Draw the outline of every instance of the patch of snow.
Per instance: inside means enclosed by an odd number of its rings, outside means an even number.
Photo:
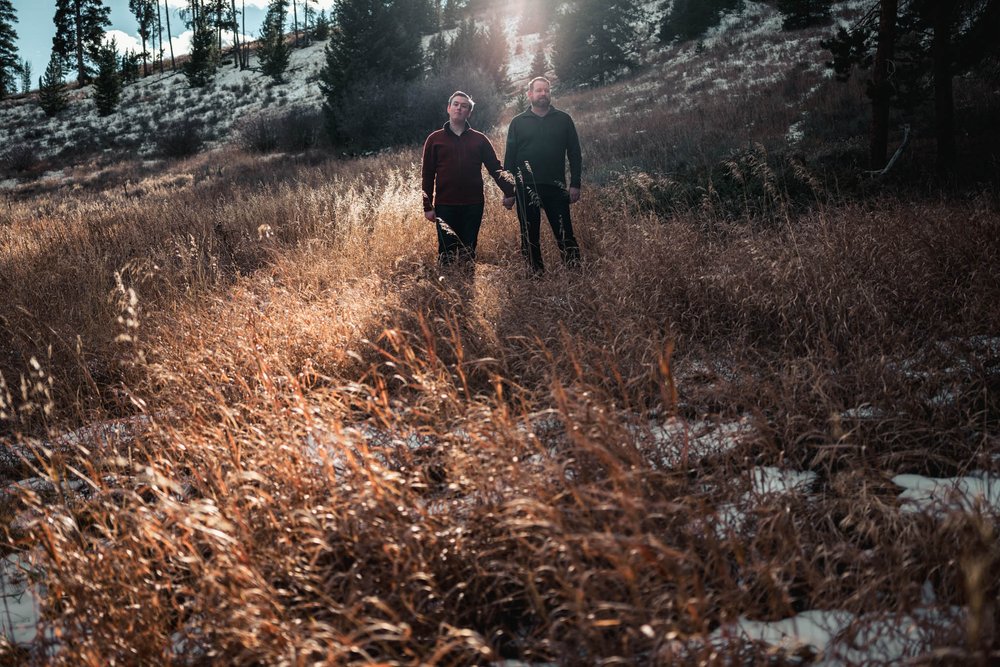
[[[963,477],[943,478],[932,478],[910,474],[898,475],[892,479],[893,483],[905,490],[898,496],[902,502],[902,511],[910,513],[925,512],[939,514],[955,511],[970,511],[979,506],[994,514],[1000,515],[1000,477],[995,477],[985,473],[974,473]]]

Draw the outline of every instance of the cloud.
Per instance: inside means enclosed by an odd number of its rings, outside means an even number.
[[[139,39],[120,30],[115,29],[105,32],[104,43],[114,39],[119,53],[123,53],[130,51],[137,53],[141,53],[142,49],[142,45]]]

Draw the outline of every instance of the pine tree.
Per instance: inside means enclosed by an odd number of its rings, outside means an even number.
[[[189,25],[193,31],[189,60],[182,67],[184,73],[192,87],[201,87],[207,84],[215,74],[217,63],[217,55],[215,35],[207,13],[199,10],[197,3],[192,2]]]
[[[340,135],[338,128],[343,98],[350,89],[363,81],[375,78],[396,82],[409,81],[420,75],[422,68],[420,35],[406,26],[401,6],[390,0],[343,0],[335,6],[334,23],[337,27],[325,51],[325,64],[320,75],[320,85],[324,98],[324,112],[331,137],[336,138]]]
[[[106,116],[112,113],[117,107],[120,100],[122,88],[122,80],[119,68],[119,61],[116,40],[111,39],[100,46],[96,53],[97,75],[94,84],[94,99],[99,115]]]
[[[556,0],[536,0],[532,2],[524,3],[518,22],[518,34],[546,33],[554,21],[558,4]]]
[[[101,0],[56,0],[56,12],[54,18],[56,33],[53,39],[53,51],[61,57],[66,65],[76,65],[78,83],[82,86],[90,81],[93,72],[88,64],[96,59],[97,51],[101,46],[105,27],[110,26],[110,8],[104,6]]]
[[[318,41],[322,41],[328,39],[330,35],[330,23],[325,10],[326,9],[320,11],[316,18],[312,36]]]
[[[31,88],[32,70],[31,62],[26,59],[21,62],[20,68],[21,84],[21,92],[25,94],[29,92]]]
[[[446,0],[441,13],[441,28],[446,30],[454,28],[458,25],[460,18],[461,3],[460,0]]]
[[[148,64],[150,52],[147,48],[147,42],[152,36],[156,18],[156,0],[129,0],[129,10],[135,16],[138,26],[138,30],[142,45],[142,50],[141,57],[143,65],[143,74],[148,76]]]
[[[285,40],[284,26],[287,16],[288,0],[271,0],[264,21],[261,33],[258,55],[261,71],[275,81],[280,82],[289,62],[290,50]]]
[[[683,41],[699,38],[704,35],[707,30],[717,25],[723,13],[737,10],[743,6],[743,0],[664,0],[662,7],[665,11],[659,27],[659,38],[661,42],[668,43],[676,39]]]
[[[540,40],[530,67],[531,77],[545,77],[549,69],[549,65],[545,50],[545,43]]]
[[[476,64],[490,76],[497,90],[505,90],[511,86],[507,71],[509,62],[509,47],[500,14],[494,13],[489,24],[483,32],[477,55]]]
[[[17,34],[13,27],[17,20],[11,0],[0,0],[0,99],[17,90],[17,84],[20,65],[16,46]]]
[[[65,85],[62,64],[62,58],[57,54],[53,53],[43,75],[39,80],[39,105],[47,116],[51,117],[56,115],[69,106],[69,100]]]
[[[607,83],[621,73],[634,68],[637,63],[639,36],[635,26],[639,19],[638,0],[581,0],[560,17],[554,51],[553,64],[556,72],[562,80],[575,83],[598,84]]]

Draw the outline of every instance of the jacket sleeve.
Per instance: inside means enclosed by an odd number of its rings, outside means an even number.
[[[423,150],[421,173],[421,186],[423,197],[423,210],[426,212],[434,209],[433,199],[436,170],[432,135],[426,139]]]
[[[496,154],[494,147],[487,137],[484,136],[481,147],[481,160],[490,175],[503,192],[505,197],[510,197],[514,196],[514,189],[512,179],[508,180],[509,177],[501,164]]]
[[[570,172],[570,187],[580,188],[582,175],[582,154],[579,137],[573,119],[567,116],[569,122],[567,132],[567,150]]]
[[[515,167],[517,158],[516,153],[516,124],[512,121],[509,126],[504,155],[503,169],[516,179]]]

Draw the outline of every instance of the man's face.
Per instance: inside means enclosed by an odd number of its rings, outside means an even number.
[[[468,98],[460,95],[454,96],[448,106],[447,111],[450,121],[459,125],[465,124],[472,112],[472,106]]]
[[[531,88],[527,93],[529,101],[533,107],[544,109],[550,107],[550,85],[543,81],[537,81],[532,84]]]

